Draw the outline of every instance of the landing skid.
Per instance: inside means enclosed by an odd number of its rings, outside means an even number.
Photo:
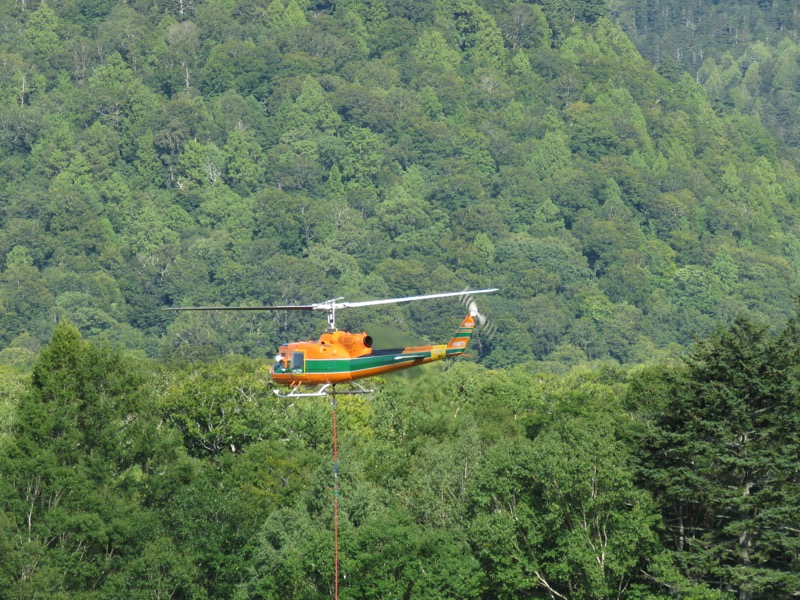
[[[323,384],[313,391],[305,392],[301,391],[301,386],[293,386],[288,393],[282,393],[278,388],[272,391],[278,396],[284,398],[319,397],[330,395],[352,395],[373,393],[375,389],[366,389],[360,384],[354,382],[348,385],[355,386],[355,390],[351,387],[344,389],[338,388],[332,384]]]

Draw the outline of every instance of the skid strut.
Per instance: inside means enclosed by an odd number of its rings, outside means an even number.
[[[289,393],[281,393],[281,389],[272,389],[277,396],[284,398],[317,397],[323,397],[327,395],[352,395],[373,393],[375,389],[367,389],[357,382],[351,382],[352,388],[334,390],[335,385],[329,383],[320,385],[316,390],[305,392],[301,390],[301,385],[291,386]]]

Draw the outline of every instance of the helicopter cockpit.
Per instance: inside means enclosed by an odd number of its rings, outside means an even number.
[[[275,357],[275,362],[270,371],[275,372],[287,372],[289,364],[287,354],[282,349]]]

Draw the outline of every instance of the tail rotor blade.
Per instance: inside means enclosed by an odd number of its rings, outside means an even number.
[[[475,320],[480,333],[490,341],[496,332],[496,325],[485,315],[479,312],[476,301],[471,294],[475,292],[464,291],[462,296],[461,301],[465,308],[467,308]]]

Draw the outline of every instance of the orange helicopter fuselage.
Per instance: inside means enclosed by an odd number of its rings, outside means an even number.
[[[384,374],[463,354],[465,350],[475,326],[474,318],[469,314],[447,344],[408,347],[386,350],[372,350],[372,339],[366,332],[358,333],[335,331],[324,333],[318,341],[297,342],[281,345],[276,363],[270,368],[270,374],[275,383],[295,387],[301,385],[335,384]]]

